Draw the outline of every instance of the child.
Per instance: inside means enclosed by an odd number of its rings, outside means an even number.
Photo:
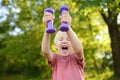
[[[41,47],[42,51],[47,59],[49,64],[52,66],[52,80],[84,80],[84,59],[83,48],[81,43],[76,35],[70,26],[71,26],[71,21],[72,19],[68,11],[67,10],[64,14],[59,17],[61,22],[66,22],[69,26],[69,30],[65,32],[59,31],[57,33],[54,39],[54,43],[56,48],[58,49],[59,53],[60,54],[57,54],[51,51],[50,48],[50,37],[51,35],[45,32],[47,31],[45,31],[43,36],[42,45]],[[43,21],[46,27],[48,21],[51,20],[53,23],[54,21],[54,17],[55,19],[54,15],[47,12],[44,12]]]

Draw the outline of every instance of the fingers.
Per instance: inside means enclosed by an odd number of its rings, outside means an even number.
[[[60,15],[59,18],[61,22],[65,22],[69,25],[71,25],[72,18],[71,17],[68,11],[64,11],[64,14]],[[44,24],[47,26],[47,22],[51,20],[53,22],[55,18],[56,17],[52,14],[48,12],[44,12],[43,19],[42,19]]]
[[[59,17],[61,22],[65,22],[69,25],[71,25],[71,17],[68,11],[65,11],[64,14],[63,14],[60,16]]]
[[[54,20],[55,16],[52,14],[48,12],[44,12],[43,19],[42,19],[44,24],[47,26],[47,22],[51,20],[52,22]]]

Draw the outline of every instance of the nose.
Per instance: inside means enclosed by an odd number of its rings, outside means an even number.
[[[61,42],[63,43],[67,43],[67,40],[65,39]]]

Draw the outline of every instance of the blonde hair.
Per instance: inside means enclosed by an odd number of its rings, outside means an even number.
[[[66,32],[58,31],[55,36],[54,41],[54,45],[58,40],[59,38],[63,36],[67,36]]]

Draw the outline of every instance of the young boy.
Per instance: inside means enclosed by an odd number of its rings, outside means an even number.
[[[47,31],[45,31],[43,36],[42,45],[41,47],[42,51],[47,59],[49,64],[52,66],[52,80],[84,80],[84,59],[83,48],[81,43],[76,35],[70,26],[71,26],[71,21],[72,19],[68,11],[67,11],[62,15],[60,17],[60,21],[62,22],[66,22],[69,26],[69,30],[65,32],[59,31],[57,33],[54,39],[54,43],[56,48],[58,49],[59,53],[60,54],[57,54],[51,51],[50,48],[50,37],[51,35],[45,32]],[[53,23],[54,21],[54,17],[55,19],[54,15],[47,12],[44,12],[43,20],[43,24],[44,23],[46,27],[47,25],[47,23],[50,19]]]

